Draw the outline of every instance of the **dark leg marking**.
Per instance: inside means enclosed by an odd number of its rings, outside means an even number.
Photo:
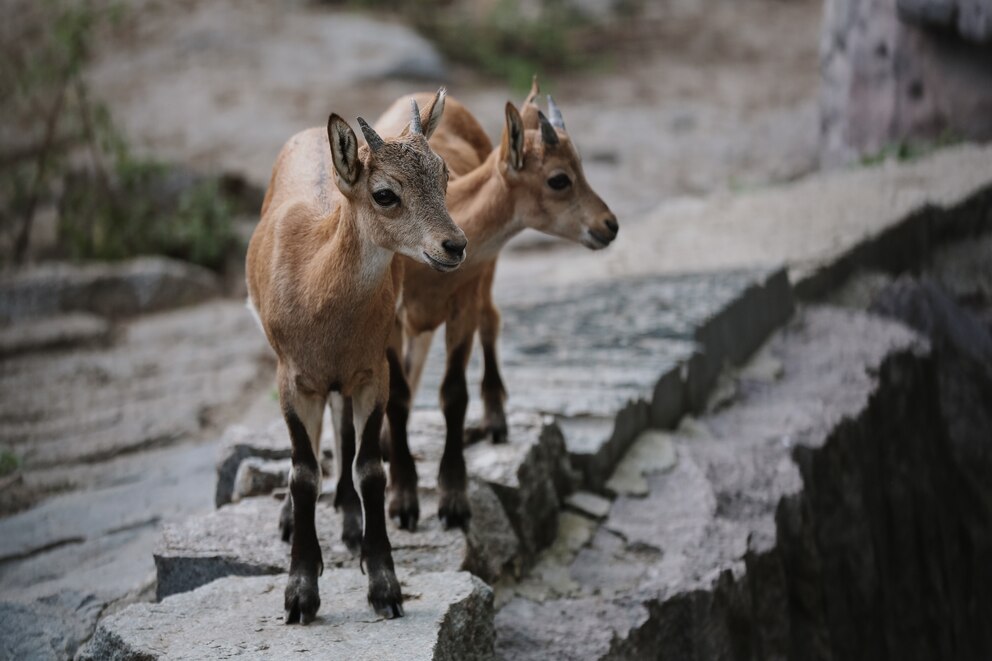
[[[319,482],[319,466],[304,425],[293,409],[287,407],[284,414],[291,437],[293,471],[290,481],[290,494],[292,499],[293,531],[289,577],[285,593],[285,622],[306,624],[313,620],[320,605],[317,580],[324,567],[315,528],[315,507]]]
[[[291,494],[287,494],[283,502],[280,512],[279,521],[280,535],[283,542],[290,542],[292,537],[293,527],[293,511],[292,498]]]
[[[480,427],[466,429],[466,444],[472,444],[491,436],[493,443],[505,443],[508,435],[504,404],[506,392],[499,370],[495,346],[486,342],[482,342],[484,369],[481,386],[481,395],[484,407],[484,416]]]
[[[415,464],[409,448],[407,428],[411,402],[411,392],[399,359],[394,350],[388,349],[387,354],[390,376],[390,391],[386,414],[389,422],[390,450],[390,488],[389,517],[399,519],[401,529],[415,531],[419,520],[419,505],[417,493],[418,479]]]
[[[385,503],[386,478],[381,459],[379,437],[383,419],[383,412],[381,406],[376,406],[366,421],[355,464],[355,474],[359,481],[365,525],[364,535],[362,541],[362,559],[366,567],[369,578],[368,601],[377,613],[387,618],[403,616],[401,588],[395,574],[390,544],[386,530]]]
[[[441,386],[441,403],[446,422],[446,439],[439,472],[439,486],[440,492],[439,515],[445,528],[450,529],[456,527],[467,528],[470,515],[467,496],[467,477],[463,451],[464,437],[464,423],[469,398],[465,370],[470,344],[464,343],[455,348],[450,354],[447,371]]]
[[[358,555],[361,549],[362,529],[362,506],[353,481],[352,466],[354,462],[356,433],[354,425],[352,399],[349,397],[344,400],[342,419],[340,426],[342,436],[340,464],[341,472],[335,493],[334,507],[342,513],[342,541],[353,555]]]

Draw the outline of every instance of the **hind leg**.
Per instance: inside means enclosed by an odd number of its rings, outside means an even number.
[[[387,618],[403,616],[401,590],[395,572],[391,550],[386,528],[385,501],[386,478],[380,452],[379,438],[388,392],[388,367],[383,363],[381,372],[375,375],[370,383],[356,389],[353,400],[354,426],[358,434],[359,443],[353,466],[353,481],[357,488],[361,501],[364,525],[361,547],[362,559],[369,578],[368,601],[377,613]]]

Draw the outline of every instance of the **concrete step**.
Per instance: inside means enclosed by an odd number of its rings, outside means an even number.
[[[493,641],[492,617],[493,593],[489,587],[466,572],[437,572],[412,575],[399,574],[405,598],[405,617],[387,622],[373,615],[366,602],[367,578],[356,569],[325,571],[320,581],[321,609],[316,620],[307,626],[286,626],[282,620],[284,577],[229,577],[155,603],[135,604],[102,620],[90,641],[77,656],[78,661],[176,659],[186,660],[227,658],[252,659],[346,659],[376,661],[483,661],[492,657]]]

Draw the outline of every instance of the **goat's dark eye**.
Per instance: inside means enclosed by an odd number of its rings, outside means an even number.
[[[398,202],[399,200],[398,196],[390,189],[381,189],[373,193],[373,198],[378,205],[385,207],[391,206]]]
[[[550,187],[555,190],[562,190],[571,185],[571,179],[565,174],[558,174],[548,179],[547,182]]]

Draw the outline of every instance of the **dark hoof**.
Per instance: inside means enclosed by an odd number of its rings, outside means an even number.
[[[401,490],[397,489],[392,491],[389,504],[389,514],[390,518],[399,520],[399,525],[400,529],[408,530],[415,533],[419,520],[419,504],[416,490]]]
[[[286,498],[281,509],[279,521],[280,535],[283,542],[290,542],[293,531],[293,513],[291,497],[287,494]]]
[[[360,509],[355,510],[348,508],[343,509],[342,541],[352,555],[356,557],[360,555],[363,530],[362,519],[362,513]]]
[[[290,575],[285,592],[285,599],[284,603],[286,624],[308,624],[313,621],[320,606],[320,600],[316,577],[311,577],[300,575]]]
[[[508,438],[508,431],[505,422],[500,426],[495,426],[491,427],[491,432],[492,442],[495,444],[502,444],[507,442]]]
[[[369,573],[369,583],[368,600],[370,605],[378,615],[387,619],[398,618],[404,616],[401,588],[393,570],[380,569]]]
[[[467,495],[464,490],[458,490],[454,491],[442,491],[439,506],[439,516],[444,528],[448,530],[456,528],[460,528],[464,530],[468,529],[469,520],[471,515]]]

